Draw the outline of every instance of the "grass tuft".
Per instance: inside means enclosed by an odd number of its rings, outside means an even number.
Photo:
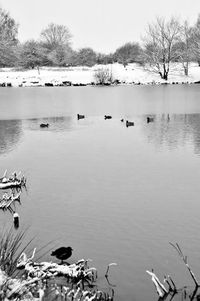
[[[13,231],[13,227],[12,227],[8,230],[4,230],[0,235],[0,264],[1,270],[5,272],[9,277],[13,276],[17,271],[16,265],[19,257],[24,250],[29,246],[33,239],[24,245],[23,241],[27,230],[19,231],[21,232],[16,233]]]

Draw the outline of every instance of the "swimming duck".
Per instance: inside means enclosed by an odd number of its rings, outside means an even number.
[[[147,117],[147,123],[153,122],[154,120],[154,118],[152,117]]]
[[[47,123],[41,123],[40,126],[41,128],[48,127],[49,127],[49,124]]]
[[[108,115],[104,115],[104,119],[106,120],[107,119],[112,119],[112,116]]]
[[[85,117],[85,115],[77,114],[77,119],[79,120],[80,119],[84,119]]]
[[[129,122],[131,121],[126,120],[126,127],[133,126],[134,126],[134,122]]]

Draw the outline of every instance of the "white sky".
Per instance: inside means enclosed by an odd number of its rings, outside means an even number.
[[[116,48],[122,45],[126,42],[140,41],[141,36],[144,35],[147,24],[155,19],[156,16],[164,16],[167,18],[171,16],[178,16],[181,20],[186,19],[192,24],[196,21],[197,17],[200,12],[200,0],[0,0],[0,4],[2,8],[10,12],[10,15],[20,24],[19,31],[19,38],[21,42],[33,38],[38,39],[41,31],[51,22],[64,25],[68,27],[73,36],[72,41],[72,48],[77,49],[83,47],[91,47],[96,51],[108,53],[116,50]]]

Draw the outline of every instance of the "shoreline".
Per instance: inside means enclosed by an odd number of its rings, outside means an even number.
[[[118,64],[102,65],[98,65],[91,67],[87,67],[83,66],[79,67],[68,67],[64,68],[42,67],[38,69],[26,70],[19,70],[12,68],[0,68],[0,87],[56,87],[63,86],[61,87],[80,86],[105,86],[128,85],[156,85],[179,84],[200,84],[200,67],[195,63],[190,63],[189,70],[189,76],[183,75],[182,67],[180,63],[172,64],[168,79],[167,81],[160,78],[159,74],[152,72],[137,64],[129,64],[126,68],[122,65],[117,63]],[[107,69],[113,77],[113,84],[107,83],[103,85],[96,84],[94,75],[98,69]]]

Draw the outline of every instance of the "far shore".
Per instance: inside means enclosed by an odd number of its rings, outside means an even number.
[[[42,67],[29,70],[22,70],[11,68],[0,68],[0,87],[41,87],[64,86],[79,86],[96,85],[94,74],[99,69],[104,68],[108,69],[113,79],[113,85],[121,84],[122,85],[149,85],[172,84],[187,84],[200,83],[200,68],[197,63],[190,63],[189,68],[189,76],[185,76],[183,70],[181,63],[172,64],[170,71],[168,81],[162,80],[159,74],[146,69],[138,64],[130,64],[125,67],[122,65],[117,63],[115,64],[103,65],[98,65],[91,67],[82,66],[80,67],[66,67],[62,68],[50,67]],[[108,82],[106,85],[110,85]]]

